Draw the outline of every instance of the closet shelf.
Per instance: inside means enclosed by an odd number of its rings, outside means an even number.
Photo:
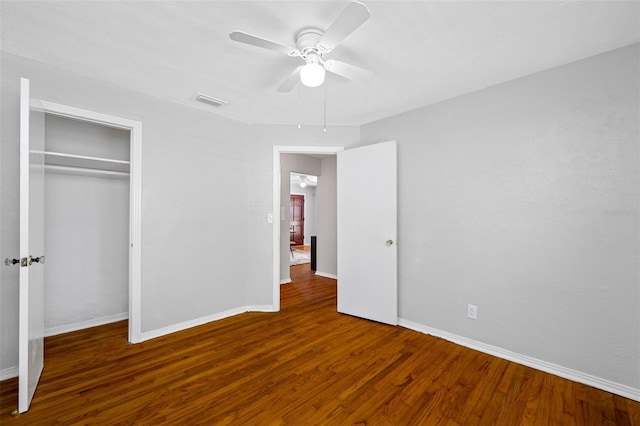
[[[86,156],[47,151],[37,153],[44,154],[44,160],[45,164],[50,165],[88,169],[121,172],[128,173],[130,170],[130,161],[109,159],[105,158]]]

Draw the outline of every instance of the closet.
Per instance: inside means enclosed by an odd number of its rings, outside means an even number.
[[[58,334],[127,318],[129,307],[129,225],[130,221],[129,202],[130,131],[46,113],[45,124],[45,248],[46,256],[44,301],[45,335]]]

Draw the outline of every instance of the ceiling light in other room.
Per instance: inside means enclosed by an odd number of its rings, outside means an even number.
[[[325,77],[325,68],[321,65],[319,56],[315,53],[311,52],[306,55],[306,64],[300,70],[300,77],[302,84],[308,87],[316,87],[322,85],[324,81]]]

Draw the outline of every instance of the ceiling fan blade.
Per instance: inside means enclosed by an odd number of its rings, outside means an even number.
[[[302,67],[303,66],[299,66],[293,71],[277,89],[278,92],[283,93],[291,91],[299,82],[299,72]]]
[[[234,31],[229,34],[230,39],[239,42],[263,48],[291,56],[300,56],[300,52],[294,48],[256,36],[240,31]]]
[[[375,75],[371,72],[363,69],[340,61],[334,60],[329,60],[324,63],[324,68],[328,71],[341,76],[350,80],[354,80],[359,81],[372,79]]]
[[[370,17],[370,13],[367,7],[363,4],[356,1],[352,1],[347,6],[338,17],[325,32],[318,43],[318,48],[324,53],[329,52],[366,21]]]

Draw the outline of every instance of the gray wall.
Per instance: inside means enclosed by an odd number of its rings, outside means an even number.
[[[45,271],[45,333],[84,327],[86,323],[96,324],[118,318],[126,317],[128,313],[129,279],[129,181],[128,177],[115,179],[91,175],[66,174],[45,169],[45,252],[47,256]],[[123,160],[129,160],[129,132],[47,114],[45,122],[45,148],[50,151]]]
[[[639,194],[639,44],[634,45],[363,126],[360,131],[364,143],[393,139],[398,141],[399,199],[399,314],[404,319],[640,389]],[[478,305],[478,320],[466,318],[467,303]]]
[[[317,273],[333,276],[337,276],[337,179],[336,156],[326,157],[321,160],[321,174],[318,179],[318,187],[316,195],[317,204],[323,208],[319,212],[317,223],[317,262],[316,269]]]

